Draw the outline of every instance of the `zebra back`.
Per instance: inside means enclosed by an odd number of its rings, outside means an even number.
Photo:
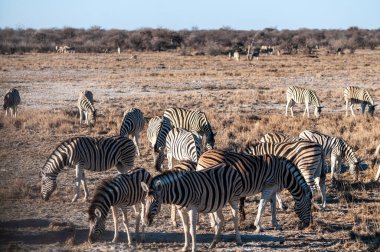
[[[255,146],[251,145],[245,149],[244,153],[252,155],[273,155],[284,158],[290,161],[298,167],[305,179],[308,184],[312,190],[316,190],[316,187],[314,179],[315,177],[320,175],[323,169],[323,149],[318,143],[306,141],[299,141],[295,142],[285,142],[276,144],[268,143],[261,143]]]
[[[173,128],[169,133],[167,137],[166,142],[167,151],[171,153],[175,159],[180,160],[189,160],[193,162],[197,162],[201,154],[201,142],[198,136],[184,129],[180,128]]]
[[[344,98],[346,101],[350,101],[353,103],[367,102],[370,105],[374,105],[374,102],[372,97],[366,89],[362,89],[358,87],[354,86],[349,86],[344,89]]]
[[[146,197],[153,196],[158,191],[160,194],[160,198],[154,200],[159,201],[165,204],[173,204],[187,208],[195,208],[200,212],[207,213],[214,212],[221,209],[230,201],[238,201],[242,192],[241,176],[235,169],[231,169],[228,164],[220,164],[201,171],[185,171],[175,170],[165,171],[164,173],[153,178],[149,188],[154,192]]]
[[[145,122],[143,114],[140,109],[136,108],[132,108],[124,112],[124,114],[120,130],[120,135],[123,136],[128,136],[129,134],[133,134],[141,132],[143,130]]]
[[[263,136],[260,140],[260,142],[265,143],[265,142],[270,143],[275,143],[288,142],[292,142],[301,140],[301,138],[297,137],[292,137],[282,133],[274,132],[272,133],[268,133]]]

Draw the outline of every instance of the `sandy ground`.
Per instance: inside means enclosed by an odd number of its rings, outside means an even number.
[[[296,106],[297,119],[293,120],[284,117],[286,87],[290,85],[302,85],[316,89],[325,106],[324,115],[337,121],[325,128],[330,132],[338,132],[342,127],[347,129],[347,141],[353,143],[367,163],[363,165],[361,181],[353,182],[349,174],[343,173],[337,184],[332,185],[328,176],[328,205],[326,211],[319,211],[320,200],[317,196],[314,212],[314,223],[307,230],[296,230],[297,218],[292,208],[293,202],[288,192],[283,192],[283,197],[290,208],[286,211],[278,211],[277,219],[283,228],[282,232],[271,228],[268,206],[262,220],[266,232],[255,233],[253,225],[258,198],[252,197],[247,204],[248,219],[240,225],[244,246],[235,245],[232,220],[229,208],[225,208],[226,226],[222,239],[214,251],[269,251],[273,250],[292,251],[375,250],[379,248],[380,205],[379,184],[371,181],[374,171],[368,169],[368,161],[376,143],[380,141],[379,111],[373,119],[350,119],[341,123],[345,119],[335,114],[343,114],[342,88],[348,84],[359,85],[373,91],[376,102],[380,100],[380,51],[359,51],[354,55],[334,56],[321,53],[318,59],[301,56],[266,56],[257,61],[248,62],[244,59],[239,62],[229,60],[225,57],[191,56],[180,56],[176,53],[138,53],[137,61],[129,60],[130,54],[72,54],[68,55],[52,54],[0,55],[0,92],[3,96],[9,87],[18,87],[22,97],[19,119],[11,119],[0,116],[0,249],[10,251],[120,251],[178,251],[183,244],[182,226],[172,227],[170,223],[169,206],[165,206],[153,225],[146,228],[146,241],[128,248],[126,235],[123,231],[117,244],[112,243],[113,227],[111,217],[107,222],[107,229],[100,242],[91,245],[87,243],[89,202],[70,202],[74,192],[74,171],[68,168],[58,176],[58,188],[47,203],[40,199],[40,184],[38,173],[49,155],[60,142],[72,136],[79,135],[103,136],[117,134],[123,110],[132,106],[140,107],[148,118],[162,113],[165,108],[172,106],[199,108],[207,113],[218,134],[216,140],[219,148],[228,148],[232,142],[245,143],[247,139],[259,137],[261,132],[288,128],[292,134],[304,126],[322,128],[326,126],[313,119],[301,119],[302,106]],[[96,107],[99,111],[99,122],[94,130],[79,127],[76,105],[77,95],[81,89],[90,89],[94,94]],[[199,251],[206,251],[213,238],[213,231],[208,223],[208,219],[201,215],[201,226],[197,232]],[[142,155],[136,158],[136,166],[143,167],[154,173],[149,145],[144,132],[141,140]],[[86,173],[92,194],[102,178],[114,176],[117,171],[112,169],[104,173]],[[233,118],[241,118],[247,125],[235,128]],[[350,134],[352,128],[372,132]],[[130,215],[131,229],[134,233],[134,220]],[[278,120],[282,125],[273,126],[272,120]],[[268,122],[267,128],[261,119]]]

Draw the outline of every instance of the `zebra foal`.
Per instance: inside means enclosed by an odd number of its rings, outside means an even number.
[[[162,204],[174,204],[182,209],[180,213],[184,227],[185,243],[182,251],[189,250],[189,232],[192,240],[192,251],[196,251],[197,247],[196,240],[196,228],[198,212],[205,213],[213,213],[216,222],[214,239],[210,246],[210,249],[215,247],[219,240],[223,222],[223,217],[222,208],[229,202],[234,220],[237,244],[242,244],[238,224],[238,218],[237,214],[238,206],[238,202],[243,187],[240,174],[234,169],[225,164],[220,164],[201,171],[189,171],[175,170],[166,171],[162,174],[154,177],[149,185],[142,183],[143,188],[147,194],[145,201],[145,210],[144,223],[151,225],[154,217],[159,213]],[[190,228],[189,225],[189,218],[190,220]]]
[[[76,193],[72,201],[75,201],[79,198],[81,182],[84,189],[85,195],[84,199],[87,200],[88,196],[88,192],[87,185],[84,174],[84,169],[92,171],[101,172],[109,169],[115,166],[120,173],[124,173],[133,167],[136,150],[136,148],[131,140],[125,137],[112,137],[102,138],[80,137],[74,137],[62,142],[52,153],[47,160],[40,172],[41,178],[41,195],[43,200],[47,201],[56,188],[57,184],[56,180],[59,173],[66,167],[76,168]]]
[[[290,107],[291,116],[293,117],[293,108],[296,102],[297,103],[305,103],[305,110],[303,115],[304,117],[307,112],[308,119],[310,117],[309,114],[309,103],[315,107],[314,114],[316,118],[319,118],[323,106],[321,106],[318,96],[317,96],[315,91],[295,86],[290,86],[287,90],[287,97],[286,112],[285,114],[287,117],[288,107]]]
[[[132,108],[124,112],[124,114],[120,130],[120,136],[124,136],[131,137],[137,149],[137,155],[140,156],[139,140],[140,132],[144,130],[143,129],[145,124],[145,122],[143,114],[140,109],[136,108]]]
[[[300,133],[299,137],[306,140],[315,142],[321,145],[323,149],[325,157],[331,156],[331,179],[335,179],[334,174],[336,167],[340,173],[340,167],[343,159],[345,159],[349,164],[351,174],[353,175],[355,180],[357,180],[359,175],[359,166],[360,160],[355,154],[352,148],[342,139],[337,137],[333,137],[322,133],[317,131],[306,130]]]
[[[344,89],[344,97],[346,104],[346,117],[348,117],[349,116],[348,107],[350,107],[351,112],[354,117],[355,115],[353,109],[353,105],[360,103],[361,105],[361,111],[363,115],[365,111],[365,108],[368,104],[368,114],[372,116],[374,115],[374,111],[376,106],[374,103],[373,99],[367,90],[354,86],[349,86]]]
[[[19,91],[15,88],[10,88],[4,97],[3,109],[5,110],[5,114],[7,117],[8,113],[9,113],[11,117],[17,117],[17,110],[19,103],[20,105],[21,99],[19,93]]]
[[[78,99],[77,106],[79,110],[80,121],[80,125],[82,125],[82,120],[85,120],[90,127],[94,127],[96,120],[96,110],[93,104],[93,95],[91,91],[84,90],[79,93],[79,97]]]
[[[257,215],[254,223],[257,232],[263,230],[260,223],[260,219],[267,201],[271,200],[272,224],[277,230],[282,228],[277,222],[276,217],[276,205],[275,194],[285,188],[291,193],[295,201],[295,211],[300,220],[298,228],[302,229],[309,226],[312,221],[311,203],[312,193],[304,178],[297,167],[291,162],[282,158],[270,155],[258,156],[254,156],[232,152],[216,150],[210,150],[202,154],[197,166],[197,171],[208,167],[222,163],[228,164],[234,169],[238,171],[242,178],[243,186],[241,197],[253,195],[261,192],[261,198]]]
[[[88,211],[89,215],[89,230],[88,241],[92,243],[98,240],[100,236],[105,230],[105,222],[110,209],[112,210],[114,225],[114,237],[112,242],[117,242],[119,235],[118,211],[121,210],[123,219],[123,223],[128,237],[128,244],[131,245],[132,241],[129,231],[128,224],[127,207],[133,206],[136,222],[135,237],[137,237],[139,230],[140,220],[143,216],[145,192],[142,189],[140,182],[149,183],[151,176],[144,168],[137,168],[125,174],[120,174],[113,178],[112,179],[104,180],[101,185],[97,187],[96,191]],[[142,233],[140,238],[144,239],[144,224],[142,227]]]

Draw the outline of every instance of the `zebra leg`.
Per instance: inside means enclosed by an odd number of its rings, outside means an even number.
[[[291,116],[294,117],[293,108],[295,104],[295,101],[293,100],[291,100],[290,108]]]
[[[365,112],[366,103],[365,102],[361,102],[361,111],[363,115]]]
[[[288,207],[282,200],[280,194],[280,192],[276,193],[276,196],[277,202],[279,206],[280,210],[285,211],[289,208]]]
[[[77,165],[76,166],[76,183],[75,181],[76,189],[76,193],[73,199],[72,198],[72,202],[76,202],[79,197],[80,193],[80,186],[82,178],[82,176],[84,172],[83,173],[83,169],[79,164]]]
[[[185,209],[181,209],[180,211],[180,215],[182,220],[184,231],[185,240],[185,244],[183,248],[182,247],[182,251],[186,251],[188,250],[190,246],[189,245],[189,214]]]
[[[230,204],[232,215],[233,215],[234,225],[236,240],[237,245],[242,245],[242,242],[239,230],[238,212],[238,202],[236,201],[231,201]],[[223,218],[223,215],[222,216]]]
[[[190,223],[190,232],[192,239],[192,251],[196,251],[197,250],[196,235],[196,228],[198,213],[196,209],[192,209],[189,211]]]
[[[304,118],[305,114],[306,112],[307,114],[308,119],[310,117],[309,114],[309,106],[308,102],[305,102],[305,110],[303,116]]]
[[[137,132],[136,134],[135,132],[134,140],[136,147],[137,151],[137,155],[140,156],[140,152],[139,141],[139,132]]]
[[[337,158],[336,156],[332,154],[331,157],[331,180],[335,180],[334,174],[336,163],[336,158]]]
[[[380,174],[380,164],[376,175],[374,180],[377,181],[379,180]]]
[[[267,200],[263,198],[260,201],[258,210],[254,224],[254,225],[256,228],[255,232],[258,233],[258,232],[262,232],[263,230],[262,226],[261,228],[260,219],[262,214],[265,207],[266,203]]]
[[[136,240],[139,238],[140,238],[139,227],[140,227],[141,211],[141,205],[139,204],[137,204],[133,206],[134,213],[135,217],[135,234],[134,236]]]
[[[352,103],[350,106],[350,111],[351,109],[352,116],[355,116],[353,108],[354,104]]]
[[[326,206],[326,188],[325,179],[321,179],[320,177],[316,177],[315,180],[315,181],[319,188],[318,188],[321,194],[322,208],[324,210]]]
[[[211,249],[215,248],[216,244],[220,241],[220,238],[221,230],[223,223],[222,224],[224,218],[223,215],[222,210],[215,211],[217,212],[212,213],[215,218],[216,225],[215,226],[215,235],[213,240],[210,246],[209,245],[209,249]]]
[[[246,197],[241,197],[240,200],[239,210],[240,220],[243,221],[246,219],[246,214],[244,209],[245,201]]]
[[[277,193],[273,193],[272,197],[271,198],[271,208],[272,222],[272,226],[277,230],[282,230],[282,229],[281,225],[279,225],[276,219],[276,199]]]
[[[172,204],[171,206],[170,204],[171,210],[171,217],[172,225],[173,227],[177,227],[176,216],[177,207],[176,206]]]
[[[290,105],[290,110],[291,109],[291,105],[290,104],[291,104],[292,100],[290,99],[291,100],[287,100],[286,109],[285,115],[287,116],[288,110],[289,105]],[[292,115],[293,117],[293,114]]]
[[[88,198],[89,193],[86,180],[84,171],[83,170],[82,176],[81,183],[84,189],[84,200],[85,202],[89,199]]]
[[[118,219],[119,211],[118,207],[114,206],[111,206],[112,213],[114,224],[114,237],[112,241],[113,243],[117,242],[119,235],[119,231],[118,233],[119,227]],[[124,216],[123,217],[124,219]]]
[[[209,213],[208,215],[210,220],[210,225],[213,229],[214,227],[215,229],[216,223],[215,217],[213,213]]]
[[[349,104],[348,106],[349,103],[347,99],[346,102],[346,117],[350,116],[349,115],[348,110]]]
[[[143,201],[140,206],[141,210],[140,211],[140,216],[139,221],[140,221],[142,225],[141,225],[140,242],[144,242],[145,240],[145,225],[143,221],[143,220],[145,213],[145,205]]]

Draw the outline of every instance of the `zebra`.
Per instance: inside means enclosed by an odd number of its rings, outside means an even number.
[[[136,108],[132,108],[124,112],[124,114],[120,130],[120,136],[132,136],[133,141],[137,148],[137,155],[140,156],[139,139],[140,132],[144,129],[145,122],[143,114],[140,109]]]
[[[368,105],[368,114],[372,116],[374,115],[375,107],[378,105],[375,105],[373,99],[367,90],[354,86],[349,86],[344,89],[344,97],[346,104],[346,117],[348,117],[349,116],[348,107],[350,107],[352,115],[355,116],[353,109],[353,106],[358,103],[362,104],[361,105],[361,109],[363,115],[364,114],[366,105]]]
[[[179,128],[173,128],[168,134],[166,138],[166,145],[168,164],[168,168],[172,169],[173,158],[179,161],[188,161],[197,162],[201,154],[201,140],[199,136],[195,133],[191,133],[185,129]],[[154,152],[154,162],[156,170],[160,172],[164,157],[164,152],[162,151],[160,152]]]
[[[265,143],[276,143],[289,142],[293,142],[301,140],[305,140],[298,137],[293,137],[282,133],[275,132],[273,133],[268,133],[263,136],[260,140],[260,142]]]
[[[151,144],[151,147],[154,148],[154,144],[156,143],[157,137],[160,130],[161,125],[163,120],[162,117],[156,116],[149,120],[147,131],[147,136],[148,140]]]
[[[377,147],[372,160],[372,169],[376,168],[375,167],[375,164],[380,162],[380,143]],[[379,180],[380,174],[380,165],[379,163],[379,167],[376,175],[374,181],[375,181]]]
[[[224,218],[223,217],[222,209],[228,202],[231,207],[236,235],[236,241],[238,245],[242,245],[238,224],[238,217],[237,213],[238,207],[238,202],[243,188],[242,179],[238,171],[225,164],[220,164],[201,171],[189,171],[173,170],[167,171],[153,178],[149,186],[143,182],[142,186],[147,193],[145,201],[145,209],[144,223],[150,226],[154,218],[159,212],[162,204],[174,204],[181,208],[180,214],[184,225],[185,244],[182,250],[185,251],[189,249],[189,218],[190,220],[190,232],[192,240],[192,251],[196,251],[196,228],[198,212],[205,213],[212,213],[216,220],[215,233],[214,239],[209,248],[211,249],[215,247],[219,240]]]
[[[305,104],[305,110],[303,116],[305,116],[306,112],[309,119],[309,103],[315,107],[314,114],[316,118],[319,118],[323,106],[321,106],[319,99],[317,96],[315,91],[295,86],[290,86],[287,90],[287,98],[286,111],[285,115],[287,116],[288,108],[290,105],[290,110],[292,118],[293,116],[293,107],[296,103],[300,103],[304,102]]]
[[[241,153],[230,152],[218,150],[210,150],[202,154],[197,166],[197,171],[220,163],[229,164],[241,174],[243,182],[243,190],[241,197],[249,196],[261,192],[262,194],[257,215],[254,224],[258,233],[263,230],[260,224],[260,219],[267,201],[269,199],[271,200],[272,224],[277,230],[282,228],[277,222],[276,217],[276,205],[275,194],[279,191],[286,187],[292,195],[295,201],[295,211],[301,221],[298,226],[299,230],[309,226],[312,221],[311,203],[312,195],[311,191],[304,178],[297,167],[290,161],[283,158],[270,155],[258,156],[254,156]]]
[[[335,180],[334,173],[336,167],[340,173],[340,165],[343,158],[348,162],[350,167],[350,171],[356,180],[358,179],[359,171],[359,166],[360,160],[355,154],[352,148],[342,139],[337,137],[333,137],[322,133],[317,131],[307,130],[301,132],[299,136],[301,138],[318,143],[322,146],[324,153],[325,157],[331,156],[331,179]]]
[[[297,166],[314,194],[318,188],[321,193],[322,199],[322,208],[324,209],[326,205],[326,188],[325,181],[326,173],[323,160],[324,160],[324,155],[322,147],[320,144],[302,139],[302,141],[288,142],[284,142],[276,144],[270,143],[262,143],[255,145],[249,145],[242,153],[253,155],[261,155],[270,154],[285,158]],[[241,202],[240,208],[243,219],[245,219],[244,206],[244,199]],[[284,209],[282,201],[278,193],[276,196],[281,209]]]
[[[15,88],[10,88],[4,97],[3,109],[5,110],[5,114],[7,117],[8,113],[9,113],[11,117],[17,117],[17,110],[19,103],[20,105],[21,99],[19,93],[19,91]]]
[[[105,222],[110,209],[112,210],[114,225],[114,237],[112,242],[117,242],[119,235],[118,229],[119,225],[118,220],[118,211],[121,210],[123,218],[123,222],[128,238],[128,244],[131,245],[132,241],[130,235],[128,226],[127,207],[133,206],[135,214],[136,224],[135,233],[136,237],[139,232],[140,219],[143,215],[144,206],[143,204],[145,197],[145,191],[142,191],[141,182],[149,183],[151,176],[144,168],[137,168],[125,174],[120,174],[111,179],[105,180],[97,187],[96,192],[89,208],[89,230],[88,241],[92,243],[99,239],[99,238],[105,229]],[[142,233],[140,238],[144,239],[144,224],[142,227]]]
[[[80,92],[77,104],[77,106],[79,110],[80,121],[80,125],[82,125],[82,120],[86,120],[87,124],[91,127],[95,126],[96,118],[96,110],[93,104],[93,95],[91,91],[90,91],[85,90]]]
[[[198,110],[194,111],[189,110],[181,108],[171,108],[164,111],[163,119],[156,141],[154,145],[154,152],[163,152],[164,148],[166,144],[166,137],[169,132],[173,127],[178,128],[183,128],[191,132],[196,133],[202,138],[204,133],[206,136],[206,149],[209,150],[215,147],[215,138],[216,133],[213,133],[212,128],[204,113]]]
[[[87,137],[75,137],[67,139],[60,144],[56,148],[48,158],[40,172],[41,180],[41,191],[42,199],[47,201],[56,188],[57,184],[56,179],[58,175],[65,167],[76,168],[76,193],[71,202],[75,202],[79,197],[81,182],[85,192],[84,199],[87,200],[88,196],[88,192],[87,185],[84,174],[84,169],[99,172],[107,170],[115,166],[120,173],[124,173],[133,167],[136,152],[136,148],[132,140],[120,136],[118,137],[97,138]]]

